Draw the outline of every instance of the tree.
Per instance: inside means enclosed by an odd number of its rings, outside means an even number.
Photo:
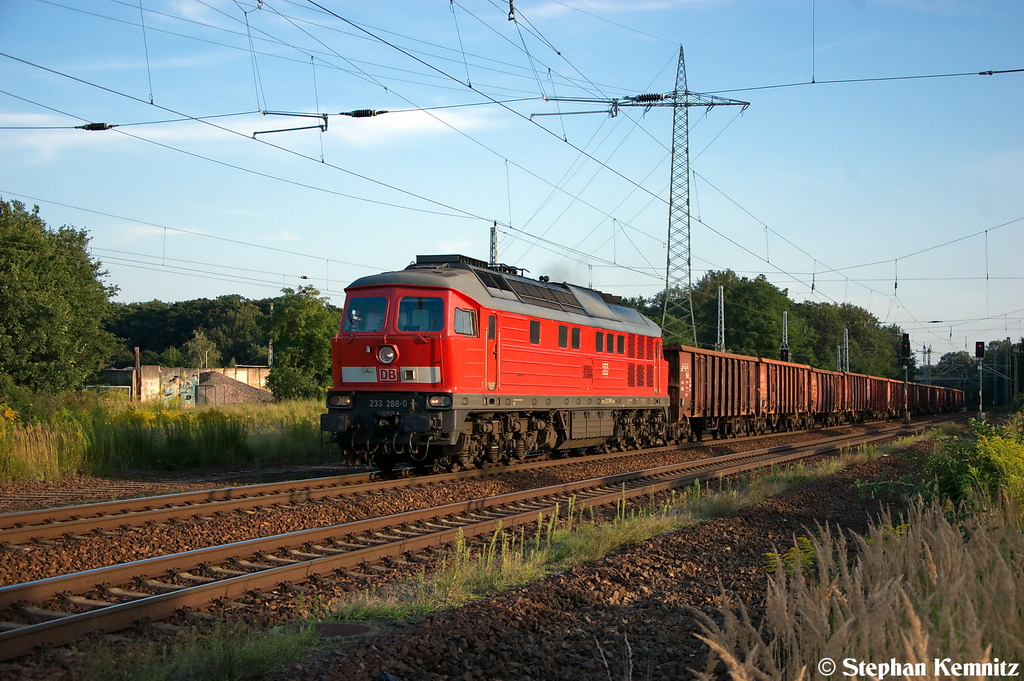
[[[864,308],[848,303],[838,304],[807,301],[796,305],[794,313],[791,317],[806,326],[809,358],[806,362],[821,368],[836,370],[836,348],[843,345],[844,329],[848,331],[850,368],[851,372],[901,379],[904,374],[898,358],[902,329],[896,325],[883,326],[876,317]],[[914,379],[916,368],[915,358],[911,356],[909,378]]]
[[[782,337],[782,314],[793,306],[786,290],[777,288],[762,274],[754,278],[740,277],[731,270],[707,272],[694,287],[693,295],[694,313],[700,347],[714,348],[717,337],[718,319],[718,287],[723,287],[726,350],[734,353],[765,357],[778,358]],[[802,342],[802,331],[790,324],[789,340],[792,361],[804,361],[795,356]]]
[[[87,252],[89,240],[85,231],[66,226],[52,231],[41,218],[37,206],[30,212],[18,201],[7,202],[0,199],[0,319],[0,372],[7,374],[16,384],[30,389],[55,392],[80,386],[88,376],[103,368],[116,347],[116,338],[104,329],[104,322],[111,310],[109,298],[117,289],[101,281],[106,274]]]
[[[162,366],[169,367],[180,367],[184,365],[184,357],[181,351],[176,346],[171,346],[159,355],[159,361]]]
[[[184,344],[184,357],[188,366],[205,369],[218,364],[220,359],[220,353],[215,343],[207,337],[203,329],[196,329],[191,339]]]
[[[108,324],[108,330],[125,340],[128,350],[135,346],[160,354],[172,347],[182,348],[192,339],[196,329],[202,329],[206,338],[213,342],[221,359],[228,363],[255,364],[266,363],[265,319],[269,309],[270,300],[252,301],[233,293],[212,299],[199,299],[167,303],[155,300],[146,302],[117,305],[114,317]]]
[[[322,298],[314,287],[300,287],[296,290],[283,288],[283,295],[275,301],[270,323],[270,334],[274,344],[274,365],[267,379],[267,385],[277,399],[322,398],[332,381],[330,349],[331,339],[338,333],[341,311],[331,306],[326,298]]]

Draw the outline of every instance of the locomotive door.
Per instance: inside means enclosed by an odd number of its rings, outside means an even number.
[[[484,360],[486,389],[491,390],[497,390],[499,386],[500,356],[500,334],[498,330],[498,320],[496,314],[488,314],[485,344],[485,353]]]

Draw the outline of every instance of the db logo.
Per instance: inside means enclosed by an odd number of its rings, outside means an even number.
[[[378,380],[381,382],[397,382],[399,379],[399,370],[395,367],[378,367]]]

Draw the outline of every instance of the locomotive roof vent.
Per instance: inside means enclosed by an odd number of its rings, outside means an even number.
[[[516,275],[526,272],[524,268],[519,268],[504,264],[496,264],[492,265],[484,261],[459,254],[444,254],[440,255],[418,255],[414,264],[409,267],[424,266],[432,267],[457,265],[455,264],[467,265],[474,268],[490,270]]]

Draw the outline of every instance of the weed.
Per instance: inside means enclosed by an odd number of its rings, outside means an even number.
[[[83,678],[87,681],[176,681],[183,678],[192,681],[258,681],[274,678],[287,666],[302,658],[318,646],[318,637],[311,627],[289,629],[271,634],[250,629],[241,623],[220,622],[209,632],[190,631],[178,640],[163,643],[147,642],[125,646],[102,642],[93,644],[84,657]]]

